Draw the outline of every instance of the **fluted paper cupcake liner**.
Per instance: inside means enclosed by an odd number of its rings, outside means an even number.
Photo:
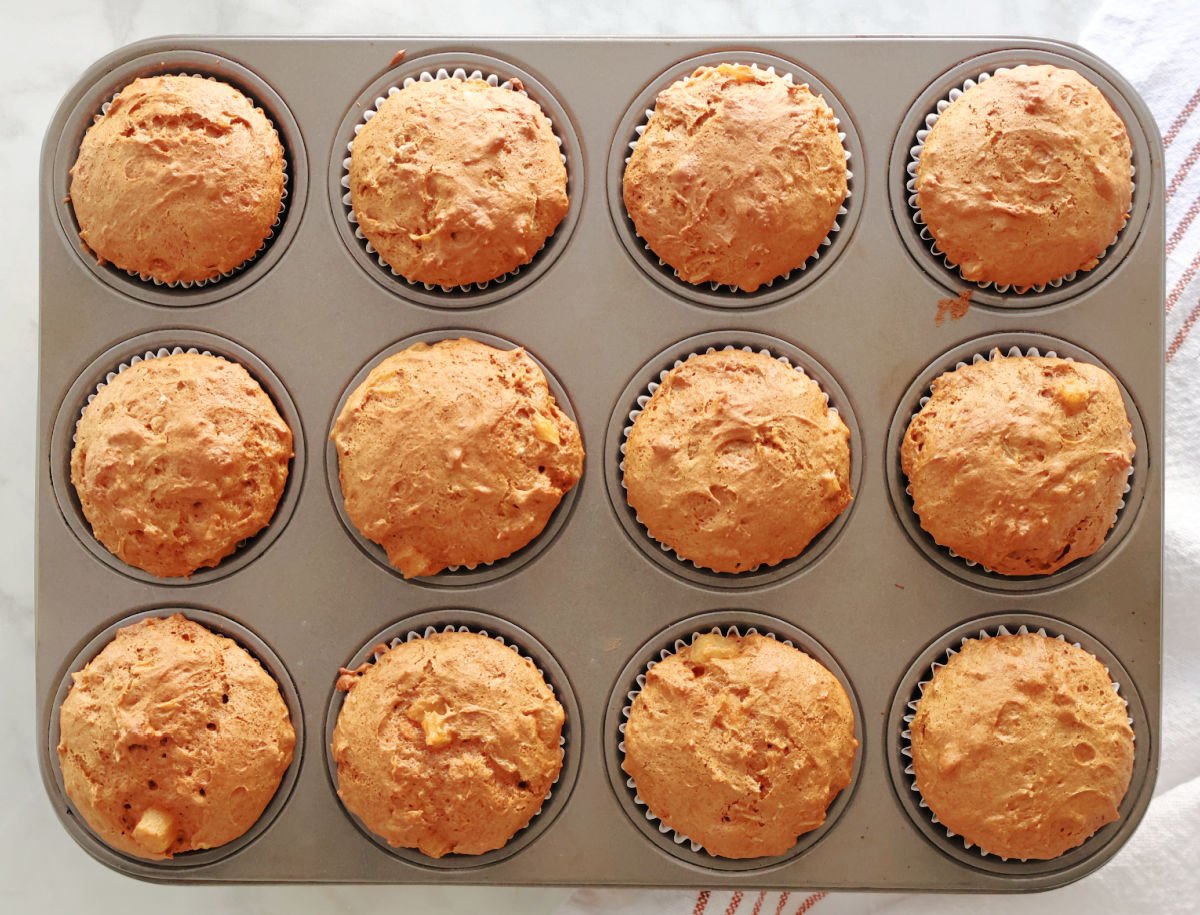
[[[1018,346],[1012,346],[1003,353],[999,347],[994,347],[986,353],[980,352],[973,354],[969,364],[978,364],[1004,357],[1032,357],[1061,358],[1069,362],[1075,361],[1071,356],[1059,357],[1055,350],[1047,350],[1044,354],[1037,346],[1023,350]],[[1135,453],[1126,474],[1126,482],[1122,493],[1123,497],[1119,502],[1106,535],[1106,540],[1126,504],[1125,495],[1129,494],[1132,488],[1132,481],[1139,455]],[[978,567],[992,574],[999,574],[982,563],[962,557],[953,550],[939,544],[938,546],[951,556],[972,568]],[[930,388],[919,400],[920,410],[925,407],[933,395],[932,382]],[[916,511],[911,506],[912,493],[910,482],[904,488],[905,494],[909,497],[911,510]],[[958,370],[967,367],[968,363],[964,360],[956,363],[953,370]],[[919,411],[911,415],[913,420],[919,415]]]
[[[853,193],[852,181],[854,176],[850,168],[852,155],[846,144],[846,133],[840,129],[840,120],[834,112],[833,117],[847,165],[847,192],[839,208],[832,226],[817,248],[802,264],[763,284],[761,288],[772,288],[776,282],[787,282],[795,273],[802,272],[820,258],[822,249],[832,244],[833,236],[841,231],[844,219],[848,212],[847,204]],[[625,157],[625,165],[629,163],[632,153],[654,114],[654,107],[649,107],[645,111],[643,120],[634,128],[637,138],[627,143],[631,154]],[[636,231],[630,219],[632,230],[650,256],[656,259],[659,266],[671,270],[676,278],[685,283],[676,269],[659,257]],[[760,70],[773,76],[779,75],[782,80],[790,85],[794,84],[794,75],[788,71],[778,75],[775,66],[771,65],[761,69],[756,63],[750,63],[751,70]],[[711,281],[706,284],[711,291],[727,290],[736,293],[744,292],[740,287]],[[736,61],[731,61],[735,65],[741,65]]]
[[[667,375],[695,356],[739,349],[744,352],[766,355],[792,368],[803,376],[817,383],[801,366],[793,364],[786,356],[776,355],[767,348],[746,346],[736,347],[731,344],[721,347],[710,346],[703,350],[690,353],[684,358],[675,360],[672,366],[659,372],[657,380],[651,381],[645,391],[636,398],[637,407],[628,413],[628,422],[622,430],[622,440],[619,448],[621,457],[618,467],[622,489],[627,490],[624,478],[624,459],[628,438],[634,424]],[[645,534],[665,552],[674,556],[680,561],[703,571],[713,571],[688,558],[655,538],[635,510],[634,515]],[[831,404],[829,395],[818,383],[824,402],[832,413],[839,413],[837,407]],[[733,574],[749,574],[757,571],[764,566],[760,564]],[[781,565],[798,557],[790,557],[774,565]]]
[[[1074,271],[1046,283],[1023,287],[986,281],[972,281],[963,277],[959,268],[938,246],[935,238],[927,226],[917,200],[916,178],[919,161],[926,139],[942,113],[968,90],[986,81],[994,75],[999,75],[1028,65],[1021,64],[1014,68],[1000,67],[991,72],[981,72],[975,79],[968,79],[959,87],[953,88],[945,98],[939,99],[933,111],[926,115],[923,128],[916,132],[909,154],[909,161],[906,168],[908,176],[906,183],[908,202],[913,222],[920,227],[919,235],[932,255],[940,259],[946,268],[955,271],[964,282],[973,284],[976,288],[1003,294],[1023,295],[1031,292],[1038,293],[1044,292],[1047,287],[1056,289],[1076,279],[1082,271]],[[1101,261],[1118,239],[1119,235],[1097,256]],[[1136,181],[1131,188],[1131,199],[1137,193]],[[1136,177],[1136,169],[1131,165],[1131,176]]]
[[[342,175],[339,183],[345,192],[342,196],[345,218],[351,224],[354,236],[369,255],[392,275],[412,287],[447,293],[485,290],[493,284],[500,285],[517,276],[528,264],[520,266],[501,276],[481,282],[456,286],[448,286],[422,282],[409,279],[389,265],[362,232],[354,209],[350,181],[350,169],[353,138],[346,146],[346,155],[342,161]],[[371,106],[364,111],[362,119],[354,128],[355,137],[365,124],[375,116],[380,108],[389,98],[417,81],[426,82],[445,79],[469,79],[484,80],[489,86],[528,95],[519,78],[505,79],[494,73],[485,74],[477,68],[469,72],[460,66],[452,71],[442,68],[432,71],[421,71],[418,77],[406,77],[399,86],[390,86],[384,95],[375,98]],[[563,140],[550,115],[542,108],[542,113],[551,127],[564,167],[569,165],[563,149]],[[544,240],[533,259],[538,257],[552,236]]]
[[[660,650],[658,660],[651,660],[636,678],[637,689],[629,691],[626,695],[627,701],[621,709],[622,722],[617,727],[621,738],[617,744],[623,772],[626,750],[623,738],[634,701],[645,686],[646,676],[660,661],[665,660],[691,645],[704,634],[712,634],[728,637],[742,637],[756,634],[780,642],[789,647],[796,648],[791,640],[780,639],[771,631],[759,631],[755,626],[747,627],[743,632],[737,625],[730,625],[723,630],[716,625],[706,633],[695,631],[686,639],[676,639],[672,648]],[[643,810],[646,820],[655,823],[659,832],[664,835],[669,835],[674,843],[681,846],[685,844],[694,853],[704,852],[710,854],[702,845],[664,823],[637,792],[636,782],[632,776],[628,776],[625,783],[634,793],[633,802]]]
[[[232,269],[221,273],[217,276],[194,281],[179,281],[165,282],[150,275],[122,268],[117,268],[129,276],[150,284],[171,289],[197,289],[211,286],[240,273],[250,266],[268,246],[282,222],[287,208],[290,179],[288,164],[287,148],[276,126],[264,109],[257,105],[252,97],[239,87],[235,86],[267,120],[285,152],[283,159],[283,184],[279,210],[267,234],[254,254]],[[99,123],[107,114],[120,91],[101,104],[100,111],[93,116],[92,125]],[[216,82],[222,82],[216,77],[198,73],[166,72],[154,76],[190,76]]]
[[[960,839],[966,850],[976,849],[982,857],[990,857],[1005,861],[1015,860],[988,851],[954,832],[943,824],[921,796],[912,762],[911,733],[910,728],[919,704],[920,698],[907,701],[909,712],[902,717],[903,728],[900,732],[900,752],[907,760],[904,770],[911,791],[917,795],[919,807],[927,811],[933,823],[941,827],[950,839]],[[1005,625],[998,625],[994,630],[984,629],[979,630],[977,637],[963,637],[960,641],[960,647],[973,640],[986,640],[998,636],[1034,634],[1066,642],[1064,635],[1051,636],[1043,626],[1031,631],[1027,625],[1021,625],[1011,632]],[[932,680],[936,671],[948,664],[951,658],[958,653],[958,649],[947,647],[942,661],[934,661],[917,686],[918,692],[923,696],[925,690]],[[1128,702],[1120,693],[1120,684],[1113,679],[1113,687],[1128,711]],[[1135,723],[1130,716],[1128,720],[1131,729]],[[1112,680],[1110,670],[1106,665],[1105,671]],[[1073,642],[1074,647],[1082,648],[1079,642]],[[1023,862],[1029,859],[1019,859]]]

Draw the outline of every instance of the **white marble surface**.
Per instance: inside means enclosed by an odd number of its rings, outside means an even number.
[[[34,735],[33,632],[35,393],[38,310],[36,233],[37,167],[42,134],[60,98],[94,59],[135,40],[168,33],[229,34],[456,34],[468,22],[472,34],[521,35],[665,35],[892,34],[915,33],[1039,35],[1074,41],[1080,35],[1092,4],[1089,0],[1013,0],[965,4],[958,0],[846,0],[818,3],[692,0],[657,3],[614,0],[576,5],[562,0],[398,2],[394,0],[234,0],[171,2],[148,0],[2,0],[0,14],[6,39],[0,64],[0,199],[0,389],[5,390],[0,442],[0,689],[9,699],[0,713],[0,909],[7,911],[175,912],[320,912],[387,905],[406,911],[471,912],[550,912],[567,896],[567,890],[369,887],[161,887],[140,883],[105,870],[74,845],[51,812],[38,777]]]

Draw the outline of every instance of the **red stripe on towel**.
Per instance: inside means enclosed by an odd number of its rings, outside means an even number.
[[[790,892],[784,891],[786,892],[781,893],[774,915],[780,915],[790,896]]]
[[[734,915],[740,904],[744,895],[742,891],[736,891],[733,894],[729,905],[725,911],[724,915]]]
[[[1200,157],[1200,140],[1192,148],[1184,160],[1175,176],[1172,179],[1166,190],[1165,199],[1169,201],[1185,180],[1192,167]]]
[[[1165,302],[1165,312],[1168,316],[1173,310],[1184,292],[1200,268],[1200,252],[1198,252],[1172,289]]]
[[[710,896],[710,891],[704,890],[699,892],[693,910],[693,915],[703,915],[707,907]]]
[[[1196,196],[1180,222],[1167,241],[1165,251],[1168,255],[1172,253],[1184,236],[1191,224],[1200,213],[1200,196]]]
[[[1200,105],[1200,88],[1198,88],[1164,135],[1163,140],[1164,148],[1169,147],[1177,137],[1189,118]]]
[[[761,909],[764,903],[766,896],[766,891],[760,891],[757,898],[751,913],[751,915],[759,915]]]
[[[805,899],[796,911],[795,915],[803,915],[828,895],[823,891],[812,894]]]
[[[1189,314],[1184,323],[1168,348],[1166,355],[1166,361],[1170,363],[1185,341],[1188,335],[1197,321],[1200,317],[1200,303],[1199,301]]]

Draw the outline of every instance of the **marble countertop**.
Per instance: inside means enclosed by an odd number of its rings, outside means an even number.
[[[106,870],[73,843],[52,813],[40,782],[34,736],[34,485],[38,307],[36,242],[38,161],[42,136],[59,100],[94,60],[130,42],[162,34],[322,34],[453,35],[467,22],[473,35],[582,35],[977,34],[1033,35],[1073,41],[1080,35],[1092,5],[1088,0],[1011,0],[967,5],[955,0],[918,0],[905,4],[858,0],[824,4],[787,4],[749,0],[688,0],[687,4],[614,0],[580,5],[530,0],[395,3],[378,0],[254,0],[176,3],[139,0],[49,0],[7,8],[2,16],[9,40],[0,64],[5,91],[0,100],[0,166],[9,179],[0,186],[0,257],[0,338],[6,436],[0,437],[0,510],[6,522],[0,535],[0,675],[10,700],[0,717],[0,784],[5,785],[5,803],[0,806],[0,898],[6,911],[172,912],[181,915],[212,911],[285,912],[331,911],[399,903],[405,910],[456,913],[552,912],[571,892],[565,889],[345,886],[162,887],[141,883]]]

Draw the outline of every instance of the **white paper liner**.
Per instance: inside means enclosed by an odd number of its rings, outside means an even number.
[[[716,625],[706,633],[692,632],[687,640],[676,639],[672,648],[660,649],[659,659],[648,662],[643,672],[636,676],[637,689],[627,692],[627,702],[621,709],[622,720],[618,727],[618,731],[623,739],[633,703],[646,684],[646,675],[654,666],[693,644],[703,633],[729,637],[742,637],[756,634],[779,642],[789,647],[796,648],[791,640],[780,639],[771,631],[761,632],[754,626],[746,628],[744,632],[737,625],[730,625],[723,631]],[[634,792],[634,803],[643,810],[646,820],[656,823],[659,833],[670,836],[676,845],[687,843],[690,850],[695,853],[704,852],[711,855],[702,845],[663,823],[638,793],[634,778],[624,771],[624,763],[626,750],[624,740],[620,739],[618,744],[623,770],[627,776],[624,784]]]
[[[353,139],[346,144],[347,156],[343,159],[340,184],[344,191],[342,201],[347,221],[352,225],[354,235],[372,257],[394,277],[415,288],[446,293],[480,291],[487,289],[492,284],[500,285],[517,276],[523,267],[531,265],[554,235],[548,236],[529,263],[518,267],[506,274],[486,281],[456,286],[432,284],[408,279],[386,262],[361,230],[353,205],[350,183],[350,168]],[[416,77],[406,77],[400,86],[390,86],[386,91],[386,96],[378,96],[363,114],[362,121],[354,126],[355,136],[389,98],[417,81],[426,82],[444,79],[472,79],[483,80],[490,86],[516,92],[527,97],[528,91],[515,85],[513,79],[505,80],[493,73],[485,74],[477,68],[469,72],[460,66],[449,72],[446,68],[439,68],[435,72],[423,71]],[[558,146],[564,167],[568,166],[567,156],[562,151],[563,141],[548,113],[542,108],[542,113],[548,123]]]
[[[760,288],[772,288],[776,282],[786,282],[796,273],[805,271],[809,265],[820,258],[822,249],[832,244],[833,236],[841,230],[843,221],[848,212],[846,205],[853,193],[852,183],[854,175],[850,168],[851,152],[845,145],[846,133],[839,129],[838,138],[842,145],[847,167],[847,191],[828,234],[822,239],[817,248],[803,263],[789,271],[762,284]],[[671,270],[676,278],[689,286],[703,286],[704,284],[694,284],[682,279],[678,271],[655,254],[648,243],[636,232],[636,228],[630,218],[631,229],[649,254],[656,259],[659,266]],[[646,109],[643,120],[635,127],[636,138],[627,144],[631,155],[655,111],[653,106]],[[727,290],[734,293],[743,293],[742,288],[710,280],[707,285],[712,292]],[[762,69],[754,62],[749,67],[776,76],[776,69],[773,65]],[[813,92],[831,110],[835,126],[840,128],[841,123],[833,109],[824,98]],[[790,85],[794,83],[793,73],[785,72],[779,77]],[[627,167],[632,156],[626,156],[624,162]],[[732,61],[733,66],[741,66],[737,61]]]
[[[906,171],[909,177],[906,182],[909,206],[913,222],[920,227],[919,236],[934,256],[940,258],[945,267],[956,272],[964,282],[971,283],[980,290],[994,291],[999,294],[1011,294],[1020,295],[1044,292],[1047,287],[1056,289],[1074,280],[1082,271],[1074,271],[1046,283],[1023,287],[1007,284],[998,284],[987,281],[972,281],[963,277],[959,268],[938,246],[934,237],[927,226],[922,212],[917,203],[916,177],[919,160],[927,137],[942,113],[968,90],[992,77],[1028,66],[1022,63],[1013,68],[1001,67],[991,72],[982,72],[974,79],[967,79],[962,86],[953,88],[945,98],[939,99],[934,110],[926,115],[923,128],[916,132],[913,145],[910,149]],[[1119,231],[1108,247],[1096,256],[1101,261],[1119,238]],[[1135,182],[1131,188],[1131,200],[1137,189]],[[1131,177],[1136,177],[1136,168],[1131,164]]]
[[[914,699],[907,702],[909,713],[903,716],[903,728],[900,733],[900,752],[909,762],[905,765],[904,772],[908,776],[910,790],[918,795],[919,807],[928,811],[933,823],[942,827],[950,839],[961,839],[966,850],[977,849],[981,857],[993,857],[1004,861],[1015,860],[988,851],[954,832],[943,824],[921,796],[912,762],[911,735],[910,727],[915,715],[920,699]],[[996,636],[1035,634],[1044,637],[1066,642],[1064,635],[1050,636],[1044,626],[1031,631],[1026,625],[1021,625],[1011,632],[1005,625],[999,625],[992,631],[981,629],[976,637],[964,636],[960,641],[960,646],[975,640],[987,640]],[[937,670],[945,666],[959,650],[948,646],[945,651],[945,660],[933,662],[923,679],[918,682],[918,691],[923,695]],[[1120,683],[1112,681],[1113,688],[1128,710],[1128,702],[1120,693]],[[1087,651],[1077,642],[1072,642],[1072,646]],[[1112,680],[1110,670],[1106,665],[1105,671]],[[1132,729],[1134,722],[1130,716],[1128,723]],[[1023,862],[1030,859],[1018,859]],[[1134,732],[1134,742],[1137,736]]]
[[[669,373],[683,365],[687,360],[702,354],[697,351],[675,361],[672,366],[659,372],[657,381],[651,381],[643,394],[639,394],[636,400],[637,407],[628,414],[628,422],[622,430],[622,440],[619,448],[621,457],[618,467],[622,489],[627,491],[624,476],[625,467],[624,463],[627,441],[634,424],[655,392]],[[736,347],[731,344],[720,347],[711,346],[702,351],[705,354],[738,349],[750,353],[757,352],[775,359],[783,364],[793,368],[803,376],[817,383],[828,409],[835,414],[839,412],[836,406],[832,405],[828,394],[812,376],[808,375],[801,366],[795,365],[785,356],[777,356],[767,349],[748,346]],[[647,526],[634,511],[635,517],[645,534],[665,552],[674,555],[678,561],[691,564],[695,568],[709,573],[713,570],[694,562],[652,536]],[[743,575],[755,572],[764,567],[760,564],[736,573],[713,573]],[[775,566],[792,561],[802,555],[804,551],[796,556],[779,561]]]
[[[274,123],[263,108],[255,103],[254,99],[238,87],[233,87],[243,94],[250,102],[267,120],[285,152],[282,162],[283,182],[279,211],[260,245],[252,255],[237,266],[214,277],[193,281],[177,281],[165,282],[147,274],[141,274],[136,271],[116,267],[129,276],[157,286],[164,286],[170,289],[189,289],[210,286],[241,272],[256,260],[269,244],[283,220],[289,195],[290,175],[288,169],[287,149]],[[120,91],[102,104],[100,111],[91,118],[93,125],[99,123],[107,114]],[[152,74],[156,76],[190,76],[216,82],[223,82],[216,77],[198,73],[174,72]]]
[[[1068,362],[1073,362],[1074,358],[1067,356],[1060,357],[1054,350],[1047,350],[1043,355],[1037,347],[1031,347],[1024,351],[1018,346],[1013,346],[1003,353],[999,347],[993,347],[987,354],[977,353],[972,355],[970,365],[994,360],[1001,357],[1033,357],[1060,358]],[[1121,511],[1126,507],[1125,497],[1131,490],[1133,477],[1138,457],[1136,451],[1126,472],[1126,483],[1122,493],[1123,497],[1119,502],[1111,523],[1105,535],[1106,540],[1119,519]],[[990,573],[1012,577],[996,571],[977,561],[964,558],[948,547],[937,544],[939,548],[944,550],[951,556],[972,568],[978,567]],[[919,401],[919,408],[923,410],[933,395],[932,385]],[[905,486],[904,492],[912,501],[911,482]],[[955,364],[954,370],[965,368],[968,362],[960,361]],[[910,423],[919,415],[919,411],[911,416]],[[910,505],[910,509],[916,514],[915,508]],[[1080,557],[1078,562],[1089,557]],[[1047,578],[1052,578],[1054,573],[1049,574]],[[1066,568],[1074,563],[1069,563]]]
[[[471,633],[490,638],[505,646],[521,657],[531,662],[558,702],[558,695],[554,685],[534,659],[523,653],[517,645],[509,642],[499,635],[491,635],[486,628],[474,628],[464,625],[445,624],[441,626],[427,625],[422,631],[410,630],[403,635],[393,638],[388,644],[388,651],[400,645],[415,641],[440,633]],[[566,736],[560,732],[559,743],[562,759],[559,771],[538,808],[532,815],[527,823],[507,839],[506,845],[528,828],[540,814],[553,795],[554,787],[559,781],[566,762],[565,748],[566,744]],[[372,650],[368,663],[376,664],[386,651]]]

